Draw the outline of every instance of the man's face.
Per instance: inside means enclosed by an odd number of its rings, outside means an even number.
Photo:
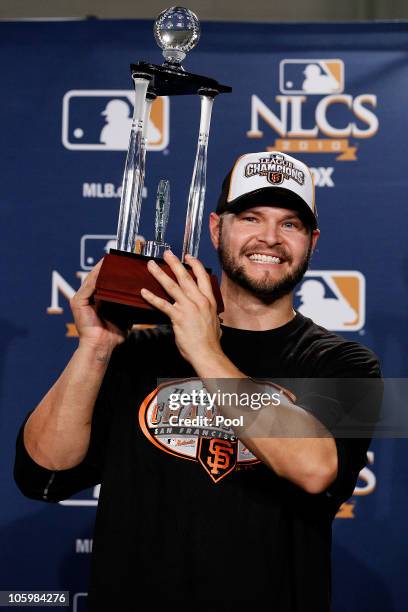
[[[266,206],[255,206],[237,214],[227,213],[220,217],[213,213],[210,220],[213,242],[216,247],[221,265],[226,275],[233,281],[259,298],[266,303],[271,303],[291,292],[303,276],[308,267],[311,254],[319,234],[318,229],[311,232],[304,224],[295,210]]]

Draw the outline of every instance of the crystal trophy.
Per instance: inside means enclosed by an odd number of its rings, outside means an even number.
[[[158,257],[165,249],[169,249],[170,245],[164,242],[164,236],[169,215],[170,201],[170,185],[168,180],[162,180],[159,183],[157,192],[156,205],[155,228],[155,239],[145,243],[143,251],[144,255],[151,257]]]
[[[154,36],[157,43],[162,49],[165,61],[161,66],[141,61],[131,65],[131,74],[135,89],[135,103],[128,149],[124,172],[117,233],[117,249],[111,249],[105,257],[97,280],[94,298],[101,316],[122,326],[128,326],[133,323],[155,323],[168,322],[168,317],[146,302],[140,295],[141,288],[146,287],[160,297],[170,300],[169,296],[147,269],[147,262],[152,258],[171,277],[175,280],[173,273],[162,257],[165,249],[171,248],[165,240],[166,225],[171,218],[170,201],[170,185],[168,180],[161,180],[157,190],[155,216],[155,238],[136,245],[141,213],[142,195],[145,176],[147,129],[152,105],[157,96],[199,95],[201,100],[201,111],[197,149],[188,199],[184,237],[181,258],[183,262],[186,254],[198,255],[206,190],[207,152],[212,109],[215,95],[231,92],[231,88],[221,84],[212,78],[187,72],[182,65],[187,53],[194,48],[200,37],[200,25],[195,13],[183,7],[173,7],[161,12],[154,24]],[[219,312],[223,311],[222,299],[216,276],[207,267]],[[195,278],[191,268],[185,264],[187,270]]]

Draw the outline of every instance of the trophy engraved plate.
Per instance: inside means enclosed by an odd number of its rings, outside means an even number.
[[[105,256],[96,284],[94,299],[101,316],[123,327],[136,323],[156,323],[169,322],[168,317],[145,301],[139,293],[144,286],[163,299],[172,300],[147,269],[147,262],[152,258],[170,276],[175,280],[173,273],[162,257],[165,250],[171,247],[165,240],[166,224],[171,223],[170,182],[164,179],[159,182],[156,198],[154,238],[143,242],[137,242],[145,174],[147,130],[152,103],[157,96],[199,95],[201,100],[201,111],[197,149],[188,199],[184,236],[181,259],[184,263],[185,254],[198,255],[206,188],[207,154],[212,108],[216,94],[232,92],[230,88],[209,77],[186,72],[181,63],[200,38],[200,24],[195,14],[186,8],[172,7],[162,12],[154,23],[154,38],[163,51],[165,62],[161,66],[141,61],[131,64],[131,74],[135,89],[134,111],[127,155],[124,171],[117,234],[117,248],[112,250]],[[223,311],[223,303],[217,279],[207,267],[219,313]],[[196,279],[190,267],[184,264],[189,273]]]

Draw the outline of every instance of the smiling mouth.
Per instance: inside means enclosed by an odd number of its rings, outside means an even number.
[[[261,254],[254,253],[249,255],[248,254],[248,258],[251,262],[263,264],[272,264],[276,265],[281,264],[285,261],[284,260],[276,256]]]

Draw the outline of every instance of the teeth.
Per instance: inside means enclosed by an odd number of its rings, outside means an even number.
[[[255,261],[259,263],[272,263],[277,264],[281,263],[281,259],[277,257],[273,256],[269,256],[261,254],[253,254],[249,256],[249,260]]]

